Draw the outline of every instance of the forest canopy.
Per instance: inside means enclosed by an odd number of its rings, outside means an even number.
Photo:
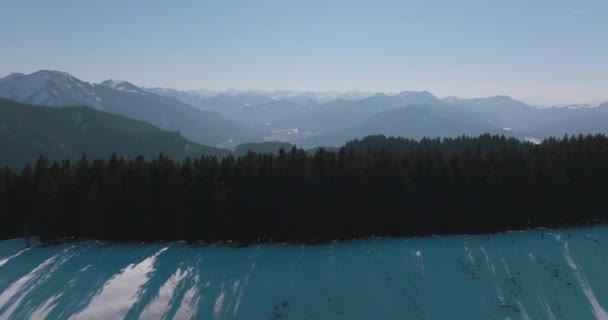
[[[113,155],[110,159],[90,159],[84,156],[78,161],[52,162],[42,157],[18,173],[6,167],[0,171],[0,238],[38,236],[44,241],[86,238],[114,240],[172,240],[233,241],[241,243],[276,241],[299,242],[318,242],[374,236],[420,236],[434,234],[483,233],[541,227],[557,227],[606,222],[608,215],[608,203],[604,200],[608,169],[608,138],[604,136],[580,136],[548,139],[537,145],[499,136],[484,135],[476,137],[413,140],[376,136],[350,142],[335,152],[319,149],[312,153],[295,147],[272,154],[249,153],[237,158],[230,156],[219,158],[211,156],[176,161],[162,155],[152,159],[137,158],[129,161]]]

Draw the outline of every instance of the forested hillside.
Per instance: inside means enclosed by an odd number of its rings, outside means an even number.
[[[80,238],[157,240],[176,239],[213,241],[230,240],[245,243],[260,241],[312,242],[373,236],[413,236],[434,234],[481,233],[540,227],[554,227],[603,222],[608,219],[608,208],[604,199],[605,184],[608,179],[608,138],[604,136],[581,136],[559,139],[548,139],[539,145],[523,144],[498,136],[484,136],[474,139],[409,141],[396,139],[375,150],[364,151],[346,147],[334,153],[319,149],[313,154],[294,148],[274,155],[250,153],[237,159],[231,156],[221,159],[205,156],[178,162],[163,156],[147,161],[140,157],[130,161],[118,158],[55,163],[42,159],[20,172],[4,169],[0,175],[0,237],[22,237],[25,230],[46,240],[70,238]]]
[[[205,146],[186,140],[177,132],[164,131],[150,124],[86,107],[76,107],[56,108],[28,105],[0,98],[0,149],[0,166],[8,166],[14,168],[22,168],[28,163],[33,163],[41,155],[56,161],[68,159],[77,160],[85,154],[92,159],[107,159],[114,153],[129,159],[142,155],[148,158],[155,157],[162,153],[166,154],[177,160],[193,157],[198,157],[203,154],[214,155],[226,155],[227,150]]]
[[[69,106],[88,106],[96,109],[134,119],[144,121],[164,130],[179,131],[186,138],[197,143],[214,146],[232,146],[245,142],[261,141],[261,133],[221,116],[216,112],[200,110],[172,98],[156,95],[145,91],[126,81],[107,80],[99,84],[90,84],[64,72],[48,70],[41,70],[27,75],[21,74],[13,74],[0,79],[0,97],[24,103],[46,106],[62,107]]]

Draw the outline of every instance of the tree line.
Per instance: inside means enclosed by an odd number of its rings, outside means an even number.
[[[146,240],[232,241],[243,243],[275,241],[300,242],[319,242],[375,236],[418,236],[435,234],[482,233],[541,227],[557,227],[606,222],[608,214],[605,192],[608,179],[608,138],[604,136],[578,136],[548,139],[537,145],[499,136],[484,135],[476,138],[428,139],[418,141],[377,136],[351,142],[336,152],[329,152],[321,148],[311,154],[301,149],[281,150],[276,154],[258,154],[251,152],[239,158],[206,156],[177,162],[163,155],[147,160],[142,157],[127,160],[115,155],[108,159],[88,159],[85,155],[78,161],[52,162],[42,157],[18,173],[6,168],[0,171],[0,238],[38,236],[44,241],[78,238],[117,240]]]

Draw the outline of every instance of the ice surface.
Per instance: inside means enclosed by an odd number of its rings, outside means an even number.
[[[604,275],[608,262],[608,226],[560,231],[534,231],[485,236],[459,236],[406,239],[379,239],[333,243],[319,246],[257,245],[240,248],[220,246],[195,246],[182,243],[160,244],[107,244],[95,242],[77,242],[51,246],[38,246],[24,251],[25,240],[0,241],[0,319],[508,319],[608,319],[608,278]]]

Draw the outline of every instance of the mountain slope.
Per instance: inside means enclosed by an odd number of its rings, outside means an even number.
[[[24,76],[24,74],[20,73],[12,73],[7,76],[2,78],[0,78],[0,86],[5,83],[10,82],[16,79],[20,78]]]
[[[347,107],[354,103],[354,101],[338,98],[338,99],[328,102],[313,109],[295,116],[279,119],[273,123],[273,126],[277,128],[296,128],[303,130],[317,132],[324,132],[347,127],[352,122],[348,117]],[[342,112],[341,116],[336,114]]]
[[[216,112],[200,110],[172,98],[159,96],[149,93],[132,89],[122,90],[111,88],[106,80],[106,85],[94,85],[94,91],[102,100],[106,111],[126,116],[135,119],[146,121],[165,130],[179,131],[187,138],[199,143],[217,146],[230,145],[252,140],[259,140],[253,130],[221,116]]]
[[[557,108],[535,108],[524,103],[506,96],[497,96],[488,98],[462,99],[450,97],[442,99],[451,107],[458,108],[476,113],[481,121],[499,128],[508,128],[511,133],[523,137],[547,138],[551,136],[560,137],[566,134],[589,134],[608,133],[608,108],[591,104],[575,105]]]
[[[355,101],[350,101],[342,99],[335,100],[320,106],[310,112],[302,118],[296,117],[285,119],[278,123],[283,127],[296,127],[301,130],[326,132],[354,127],[362,123],[371,117],[382,112],[407,106],[414,105],[439,105],[443,103],[440,100],[430,93],[426,91],[419,92],[409,91],[405,91],[395,95],[387,95],[380,93],[370,97]]]
[[[544,138],[552,136],[555,137],[561,137],[567,134],[571,135],[586,134],[608,134],[608,107],[600,107],[577,109],[571,110],[560,108],[553,108],[542,111],[543,122],[539,122],[537,126],[532,130],[530,130],[529,135]]]
[[[215,112],[202,111],[175,99],[161,96],[146,92],[128,82],[109,80],[97,85],[92,85],[82,81],[66,73],[57,71],[39,71],[29,75],[13,74],[0,80],[0,96],[9,99],[24,103],[61,107],[73,105],[89,106],[113,113],[148,122],[161,128],[174,131],[179,131],[187,138],[202,144],[215,145],[231,145],[241,142],[261,140],[260,135],[245,126],[224,118]]]
[[[460,108],[466,111],[475,113],[486,123],[499,128],[509,128],[515,130],[524,130],[535,125],[535,121],[539,115],[540,110],[508,96],[494,96],[496,97],[466,99],[451,97],[444,98],[443,101],[453,108]]]
[[[129,158],[138,156],[153,157],[163,153],[177,159],[188,157],[198,157],[203,154],[211,154],[221,156],[227,154],[227,150],[200,145],[185,139],[177,133],[164,131],[147,123],[100,111],[87,107],[77,107],[55,108],[23,104],[5,99],[0,99],[0,149],[9,151],[0,153],[0,166],[20,167],[27,163],[32,163],[40,154],[52,160],[76,159],[87,153],[88,158],[106,159],[113,153]]]
[[[146,91],[160,95],[174,97],[181,101],[205,110],[214,110],[225,116],[231,112],[239,109],[244,106],[253,106],[259,104],[282,100],[292,102],[301,105],[308,105],[313,104],[318,105],[326,103],[336,99],[358,100],[374,95],[370,93],[355,91],[347,91],[343,92],[333,91],[318,92],[312,91],[280,90],[265,91],[263,90],[246,90],[244,91],[232,90],[217,92],[206,90],[202,90],[182,91],[173,89],[161,88],[144,88]]]
[[[443,105],[415,105],[386,111],[373,116],[359,125],[354,127],[312,137],[302,142],[306,146],[339,146],[350,140],[371,135],[378,135],[397,136],[418,139],[425,137],[433,138],[438,137],[452,137],[464,135],[477,135],[485,133],[503,133],[496,128],[479,121],[475,114],[451,109]]]
[[[306,111],[310,111],[312,107],[300,105],[286,100],[277,100],[264,103],[243,107],[229,115],[230,118],[242,123],[246,123],[250,125],[257,126],[268,124],[274,127],[275,123],[283,119],[291,117],[301,117],[305,115]]]
[[[9,99],[25,103],[38,104],[50,106],[85,105],[99,109],[103,109],[101,101],[95,93],[91,84],[82,81],[64,72],[43,70],[30,74],[31,75],[13,74],[0,79],[0,96]]]

